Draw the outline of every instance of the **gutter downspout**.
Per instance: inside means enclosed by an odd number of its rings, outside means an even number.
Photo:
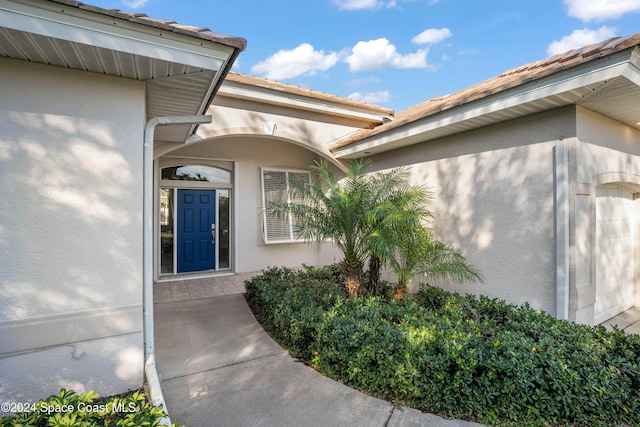
[[[153,232],[154,217],[153,194],[153,152],[155,128],[160,125],[185,124],[203,124],[212,122],[212,115],[203,115],[199,116],[183,116],[155,117],[147,122],[144,133],[143,158],[143,330],[145,350],[145,372],[151,403],[155,406],[161,405],[166,413],[168,413],[160,385],[155,363],[154,342],[153,283],[153,243],[154,239]],[[168,416],[160,421],[160,425],[172,425]]]

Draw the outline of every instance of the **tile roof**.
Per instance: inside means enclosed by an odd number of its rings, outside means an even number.
[[[234,82],[263,88],[284,93],[312,98],[321,101],[329,102],[361,109],[392,117],[394,114],[394,110],[360,101],[353,100],[348,98],[326,93],[316,90],[278,82],[267,79],[234,72],[229,72],[227,76],[226,81]]]
[[[334,150],[366,138],[401,126],[418,120],[507,90],[515,87],[562,71],[592,60],[604,57],[613,53],[640,45],[640,33],[625,37],[615,37],[600,43],[594,44],[530,63],[503,73],[498,76],[452,94],[434,98],[406,109],[397,113],[394,120],[370,130],[363,130],[355,133],[337,142],[329,149]]]
[[[164,30],[226,45],[241,51],[245,49],[247,41],[243,38],[225,35],[213,32],[208,28],[193,26],[181,25],[174,21],[157,19],[151,18],[144,14],[123,12],[116,9],[106,9],[71,0],[48,0],[53,3],[57,3],[100,14]]]

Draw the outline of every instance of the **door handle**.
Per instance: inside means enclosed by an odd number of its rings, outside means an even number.
[[[211,224],[211,228],[212,244],[215,245],[216,241],[216,224]]]

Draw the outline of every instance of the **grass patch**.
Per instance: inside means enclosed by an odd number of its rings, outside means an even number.
[[[298,270],[273,268],[247,282],[246,300],[267,331],[294,355],[306,361],[327,376],[370,394],[407,406],[446,416],[502,426],[614,426],[622,424],[640,426],[640,336],[558,320],[527,305],[518,307],[485,297],[463,296],[427,286],[412,298],[399,301],[387,298],[362,296],[348,298],[336,266]]]

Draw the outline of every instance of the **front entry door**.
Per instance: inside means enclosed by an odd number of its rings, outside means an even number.
[[[177,218],[177,273],[211,270],[215,268],[215,190],[178,189]]]

